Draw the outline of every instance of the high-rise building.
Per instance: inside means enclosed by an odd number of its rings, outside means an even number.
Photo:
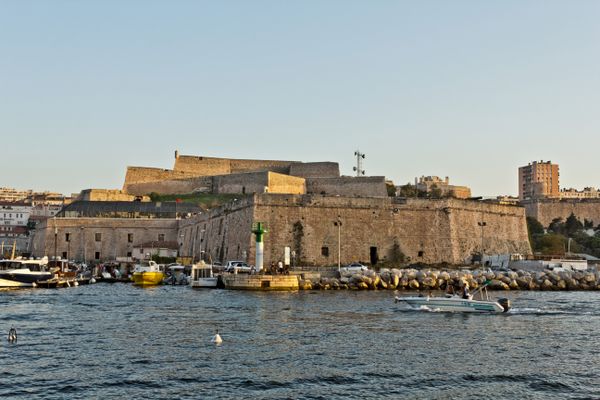
[[[549,161],[545,162],[543,160],[532,162],[525,166],[519,168],[519,200],[539,198],[556,198],[560,197],[559,184],[559,168],[558,164],[553,164]]]

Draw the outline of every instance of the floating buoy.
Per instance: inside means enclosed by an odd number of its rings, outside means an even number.
[[[18,338],[16,329],[13,327],[10,328],[8,335],[8,342],[11,343],[16,343]]]
[[[211,342],[217,344],[215,345],[220,345],[222,343],[222,339],[219,333],[218,329],[217,329],[215,334],[212,339]]]

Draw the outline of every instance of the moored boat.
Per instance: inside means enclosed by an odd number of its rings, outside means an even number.
[[[164,273],[160,269],[157,263],[151,260],[150,261],[139,264],[135,266],[132,278],[134,285],[139,286],[152,286],[157,285],[162,283],[164,277]]]
[[[53,277],[53,273],[47,269],[48,258],[46,258],[36,260],[22,259],[0,260],[0,288],[30,287],[34,287],[38,282],[47,280]]]
[[[202,261],[198,263],[193,265],[192,267],[190,279],[190,286],[193,288],[216,288],[218,283],[218,277],[215,277],[213,273],[212,265],[206,264]]]

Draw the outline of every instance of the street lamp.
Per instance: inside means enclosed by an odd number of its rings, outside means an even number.
[[[56,218],[54,215],[53,219],[54,227],[54,259],[56,262],[57,258],[57,242],[58,230],[56,224]]]
[[[478,222],[478,224],[481,228],[481,248],[482,260],[481,260],[483,263],[484,245],[484,227],[487,225],[485,221],[480,221],[482,222]]]
[[[338,226],[338,271],[342,270],[341,269],[341,229],[342,223],[341,218],[338,214],[337,221],[333,221],[334,226]]]

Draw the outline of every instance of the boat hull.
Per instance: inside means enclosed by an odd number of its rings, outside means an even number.
[[[0,274],[0,287],[33,287],[38,282],[47,280],[52,278],[53,274],[49,272],[31,272],[27,270],[16,270],[12,271],[7,271]]]
[[[161,272],[134,272],[132,279],[133,279],[134,285],[139,286],[153,286],[161,284],[165,275]]]
[[[218,283],[218,278],[216,277],[210,277],[206,278],[200,278],[191,282],[191,284],[190,284],[192,288],[216,288]]]
[[[447,298],[439,297],[395,297],[396,302],[403,302],[415,309],[424,309],[434,311],[448,312],[477,313],[502,313],[506,311],[499,303],[491,301],[474,300],[468,299],[463,299],[459,297],[451,297]]]

